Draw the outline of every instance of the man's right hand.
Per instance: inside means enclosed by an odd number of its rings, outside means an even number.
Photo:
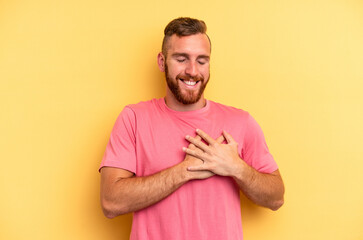
[[[204,162],[204,161],[198,158],[188,154],[187,153],[182,164],[187,168],[193,166],[197,166],[205,163]],[[205,179],[215,175],[213,172],[207,170],[203,171],[193,171],[195,172],[189,171],[187,169],[189,177],[192,179]],[[191,149],[193,149],[195,151],[202,151],[202,150],[198,148],[193,144],[189,144],[188,148]],[[225,139],[223,135],[223,133],[221,136],[216,139],[216,140],[218,143],[222,143]],[[198,134],[195,138],[199,140],[201,140],[201,138]]]

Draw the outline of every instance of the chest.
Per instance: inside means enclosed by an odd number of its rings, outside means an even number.
[[[214,121],[208,118],[190,119],[177,118],[169,115],[157,116],[148,115],[150,116],[145,116],[137,122],[136,141],[136,153],[137,163],[136,174],[139,176],[145,176],[153,174],[177,164],[184,160],[185,154],[181,148],[186,147],[190,144],[185,138],[186,135],[195,136],[197,128],[202,129],[212,137],[215,138],[219,137],[224,129],[227,129],[231,127],[226,126],[226,122]]]

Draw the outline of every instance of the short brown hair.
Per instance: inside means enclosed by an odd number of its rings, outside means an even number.
[[[211,41],[206,33],[207,29],[207,27],[204,21],[187,17],[181,17],[173,20],[165,27],[164,32],[164,37],[162,45],[162,52],[166,58],[167,52],[167,43],[170,37],[175,34],[179,37],[186,36],[194,35],[199,33],[207,35],[209,42]]]

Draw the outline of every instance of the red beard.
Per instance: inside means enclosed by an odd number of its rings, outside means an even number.
[[[205,81],[204,77],[200,76],[191,77],[187,75],[177,74],[176,79],[172,79],[169,75],[168,67],[169,66],[165,65],[165,75],[167,84],[169,88],[177,100],[178,101],[183,104],[187,105],[189,104],[193,104],[199,101],[204,91],[209,80],[209,78]],[[183,94],[180,88],[179,83],[180,79],[182,79],[186,81],[192,80],[196,82],[200,81],[201,86],[200,86],[198,91],[188,90],[187,91],[187,92]]]

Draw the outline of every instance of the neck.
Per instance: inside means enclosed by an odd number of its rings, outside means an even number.
[[[181,103],[177,100],[175,98],[172,94],[173,93],[169,94],[167,93],[165,97],[165,102],[168,107],[173,110],[183,112],[188,111],[192,111],[200,109],[206,106],[206,101],[204,97],[204,93],[201,97],[196,103],[190,104],[185,104]]]

